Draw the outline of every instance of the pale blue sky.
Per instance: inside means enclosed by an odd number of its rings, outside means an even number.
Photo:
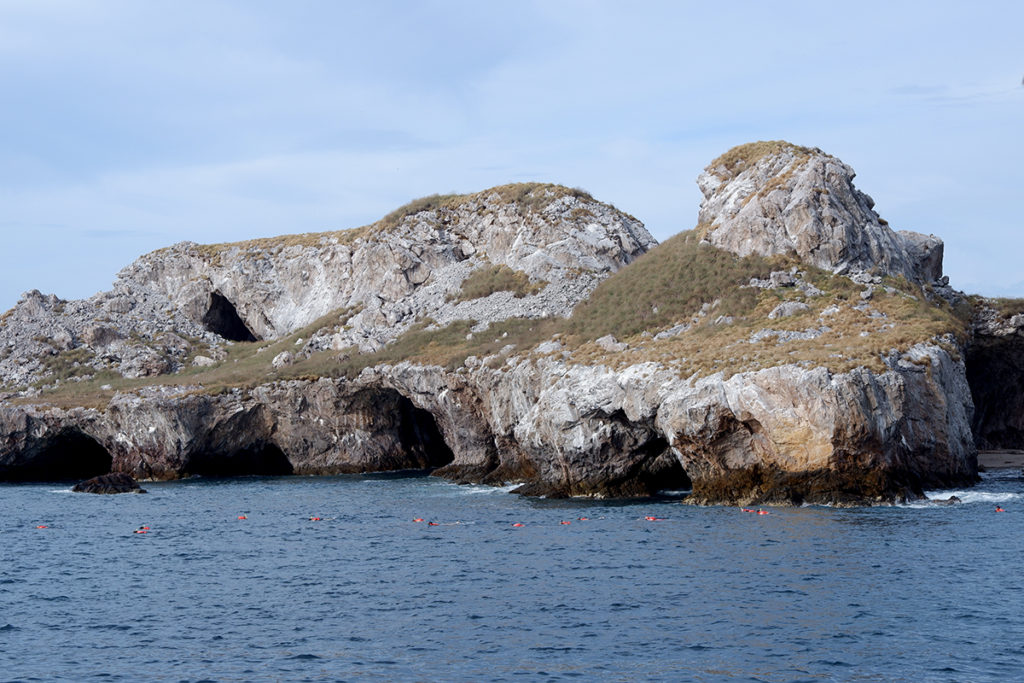
[[[858,187],[875,198],[878,210],[894,227],[936,234],[946,241],[946,272],[958,288],[987,294],[1024,296],[1024,248],[1020,202],[1024,157],[1024,2],[820,3],[592,2],[289,2],[0,0],[0,235],[0,311],[30,288],[78,299],[109,287],[117,270],[144,252],[182,240],[216,242],[287,233],[358,227],[421,195],[473,191],[512,181],[539,180],[581,187],[639,217],[660,241],[694,225],[700,196],[693,179],[710,160],[736,143],[783,138],[837,155],[858,170]]]

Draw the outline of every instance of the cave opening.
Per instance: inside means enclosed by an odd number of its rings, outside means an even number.
[[[1013,450],[1024,449],[1024,338],[1015,335],[1004,337],[977,336],[967,350],[965,360],[967,378],[975,408],[972,424],[972,430],[977,448],[984,450]]]
[[[684,491],[692,489],[692,482],[679,459],[672,452],[667,441],[658,435],[643,445],[643,451],[649,454],[639,478],[645,489],[652,494],[663,491]]]
[[[398,437],[407,462],[407,469],[431,470],[450,464],[454,459],[454,455],[444,439],[433,416],[429,411],[415,407],[409,399],[400,395],[397,400],[398,408]]]
[[[211,293],[209,307],[202,320],[203,324],[207,330],[229,340],[239,342],[252,342],[258,340],[240,316],[232,302],[217,291]]]
[[[293,466],[285,454],[275,443],[257,443],[246,447],[229,451],[209,451],[190,457],[183,470],[184,474],[212,477],[254,476],[285,476],[293,473]]]
[[[93,438],[77,430],[67,430],[59,433],[39,443],[33,448],[27,449],[19,460],[12,464],[0,467],[0,480],[9,481],[37,482],[60,481],[80,481],[111,472],[113,459],[110,453]]]

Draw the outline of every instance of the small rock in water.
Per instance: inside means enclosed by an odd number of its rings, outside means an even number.
[[[931,502],[940,505],[952,505],[962,503],[962,500],[958,497],[954,495],[946,499],[931,499],[930,503]]]
[[[133,493],[145,493],[136,480],[126,473],[112,473],[98,476],[75,485],[72,489],[73,492],[80,492],[100,494]]]

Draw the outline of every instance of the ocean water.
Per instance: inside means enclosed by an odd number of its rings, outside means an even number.
[[[726,507],[694,508],[672,499],[609,503],[526,499],[489,487],[459,486],[433,478],[382,476],[197,479],[149,485],[147,495],[96,496],[70,493],[66,484],[0,485],[0,680],[7,680],[570,681],[1003,681],[1024,679],[1024,483],[1018,471],[995,471],[954,506],[772,509],[764,516]]]

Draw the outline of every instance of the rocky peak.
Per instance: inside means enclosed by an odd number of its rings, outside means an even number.
[[[737,146],[711,163],[697,179],[703,195],[698,221],[708,229],[706,238],[711,244],[740,255],[793,255],[805,263],[841,274],[869,271],[879,275],[902,276],[913,282],[930,283],[942,278],[943,241],[935,237],[907,231],[894,232],[874,210],[874,200],[853,185],[855,174],[850,166],[816,148],[801,147],[782,141],[767,141]]]

